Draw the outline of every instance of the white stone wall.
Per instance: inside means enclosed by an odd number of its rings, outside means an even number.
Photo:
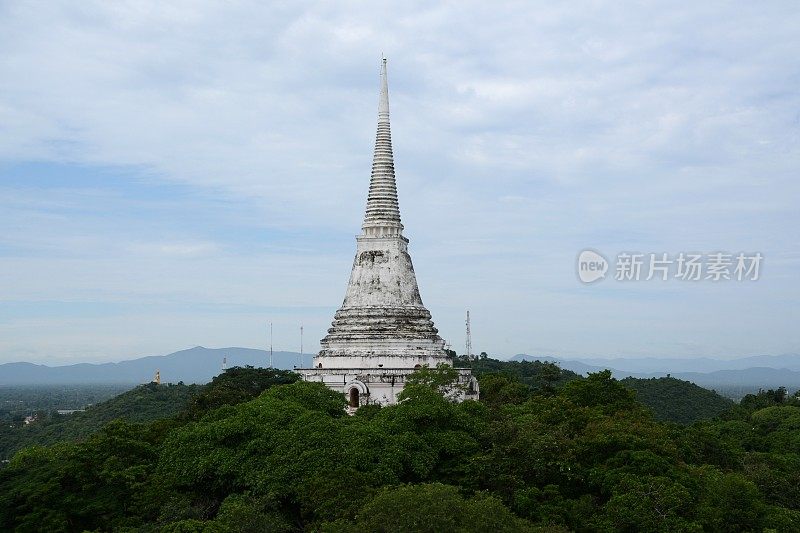
[[[318,356],[314,358],[312,367],[326,369],[347,369],[372,368],[376,369],[385,368],[397,368],[412,369],[426,366],[435,367],[440,364],[445,364],[452,367],[452,361],[448,358],[444,357],[421,355],[422,356],[412,355],[405,356],[369,355],[360,356],[352,355],[345,356]]]
[[[408,376],[413,373],[415,369],[407,369],[389,368],[385,369],[367,368],[356,368],[342,369],[338,371],[313,368],[298,370],[305,381],[323,383],[328,387],[344,394],[349,400],[352,389],[356,389],[358,393],[358,406],[348,408],[351,413],[358,407],[369,404],[392,405],[397,403],[397,397],[404,387]],[[477,381],[471,374],[470,369],[458,369],[458,382],[468,390],[458,400],[479,399],[479,386]]]
[[[342,307],[401,307],[424,308],[419,292],[411,259],[407,250],[407,239],[400,235],[384,237],[370,237],[358,236],[357,241],[357,249],[348,286]]]

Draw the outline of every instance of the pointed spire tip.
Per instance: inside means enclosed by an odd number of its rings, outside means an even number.
[[[382,54],[380,74],[380,84],[377,131],[368,199],[363,229],[366,236],[385,235],[402,235],[402,226],[400,218],[394,169],[389,118],[388,82],[387,78],[386,59]]]
[[[381,80],[381,84],[379,102],[379,119],[388,121],[389,106],[388,99],[388,95],[387,64],[387,60],[382,53],[381,69],[380,76]]]

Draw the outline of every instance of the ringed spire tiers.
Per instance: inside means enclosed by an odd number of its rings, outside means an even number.
[[[380,78],[380,85],[377,129],[369,191],[364,222],[362,226],[363,234],[369,236],[392,234],[400,234],[403,228],[400,217],[391,137],[389,107],[387,69],[387,60],[384,56],[381,61]]]

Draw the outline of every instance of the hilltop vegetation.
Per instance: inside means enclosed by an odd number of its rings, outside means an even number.
[[[732,401],[719,395],[715,392],[698,386],[690,382],[672,378],[653,378],[649,379],[625,378],[619,382],[636,392],[637,400],[652,410],[656,420],[676,422],[685,424],[716,417],[735,405]],[[559,368],[556,364],[537,360],[523,360],[501,361],[487,357],[481,357],[473,361],[460,356],[457,360],[457,366],[471,367],[474,375],[480,378],[481,392],[492,395],[500,377],[505,376],[511,377],[521,385],[516,392],[508,388],[504,389],[504,395],[526,394],[530,391],[541,390],[553,390],[572,380],[581,379],[580,375],[569,370]],[[504,402],[510,398],[500,397],[497,401]]]
[[[481,373],[483,401],[453,404],[422,380],[406,387],[401,404],[383,408],[368,406],[351,418],[344,414],[344,398],[317,383],[293,382],[293,374],[246,368],[209,384],[173,418],[143,424],[115,421],[82,441],[23,449],[0,474],[0,530],[21,531],[314,531],[762,531],[795,531],[800,529],[800,403],[773,390],[754,396],[717,418],[686,427],[658,422],[631,390],[605,372],[556,384],[552,367],[539,367],[546,375],[529,375],[527,384],[511,373]]]
[[[455,358],[455,366],[472,368],[472,374],[479,378],[483,376],[500,374],[511,376],[530,390],[552,389],[574,379],[579,379],[580,375],[572,371],[563,369],[552,363],[535,360],[531,361],[502,361],[488,357],[484,351],[478,359],[471,359],[461,356]]]
[[[100,429],[106,424],[117,419],[129,422],[149,422],[174,416],[181,411],[192,396],[200,390],[200,386],[195,385],[173,384],[158,385],[154,383],[141,385],[99,404],[90,406],[83,412],[61,415],[54,412],[39,412],[39,419],[29,425],[18,423],[0,425],[0,460],[9,457],[15,452],[27,446],[52,444],[64,440],[73,440],[87,437]]]
[[[647,379],[629,378],[621,380],[622,384],[636,391],[637,399],[652,410],[656,420],[669,421],[686,424],[700,420],[714,418],[733,407],[734,403],[714,392],[683,380],[668,377]]]

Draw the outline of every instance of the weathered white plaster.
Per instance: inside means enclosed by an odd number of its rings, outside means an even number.
[[[404,387],[408,376],[414,372],[415,368],[389,368],[383,369],[371,368],[360,368],[340,369],[333,372],[324,369],[303,369],[304,380],[312,382],[320,382],[332,389],[344,393],[349,400],[352,389],[356,389],[358,396],[357,405],[350,406],[351,410],[363,405],[372,404],[389,405],[397,403],[397,397]],[[458,369],[458,382],[463,388],[465,392],[459,394],[459,400],[478,399],[479,391],[477,380],[472,376],[469,369]]]
[[[321,343],[321,350],[313,362],[313,368],[299,370],[305,380],[322,382],[330,387],[348,394],[357,388],[361,405],[368,403],[394,404],[405,383],[405,377],[421,366],[453,365],[444,350],[444,344],[421,298],[408,248],[408,239],[403,236],[397,195],[389,120],[388,87],[385,58],[382,63],[377,133],[367,206],[361,235],[357,237],[357,249],[350,278],[342,306],[335,314],[332,326]],[[465,397],[478,398],[477,383],[468,369],[459,370],[459,378],[469,390]]]

